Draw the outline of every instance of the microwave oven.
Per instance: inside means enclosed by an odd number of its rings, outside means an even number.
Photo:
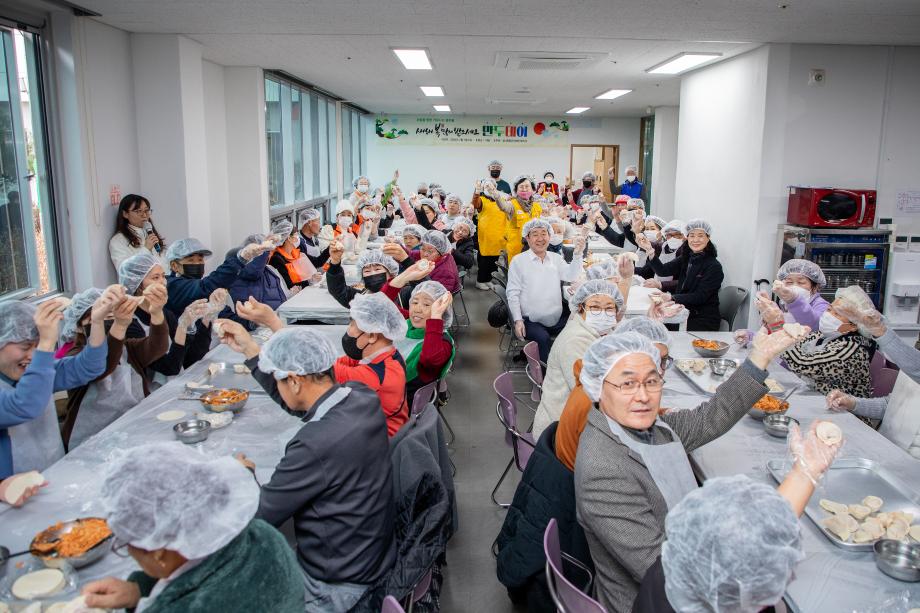
[[[809,227],[846,228],[871,227],[874,225],[876,209],[876,190],[856,190],[852,189],[799,187],[791,186],[789,191],[787,223]]]

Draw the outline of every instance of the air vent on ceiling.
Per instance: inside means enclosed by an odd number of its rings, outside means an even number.
[[[499,105],[505,104],[518,105],[536,105],[545,102],[545,99],[497,99],[487,98],[486,101],[488,104]]]
[[[601,62],[610,55],[605,53],[579,53],[557,52],[497,52],[495,62],[496,67],[513,70],[525,70],[536,71],[554,70],[567,71],[585,68]]]

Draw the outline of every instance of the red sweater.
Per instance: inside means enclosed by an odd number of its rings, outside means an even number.
[[[453,346],[444,337],[444,321],[437,319],[427,319],[425,325],[425,333],[417,367],[418,379],[423,383],[429,383],[439,378],[442,370],[449,360],[453,351]],[[388,281],[380,291],[393,301],[402,314],[408,318],[408,311],[399,306],[398,302],[399,288],[391,287]]]
[[[459,272],[452,254],[449,253],[444,255],[434,264],[434,268],[428,278],[431,280],[440,282],[450,293],[455,293],[460,287]],[[413,260],[418,261],[421,256],[419,251],[412,251],[407,255]]]
[[[357,381],[366,385],[377,393],[386,419],[388,435],[392,437],[408,420],[409,414],[406,399],[406,376],[404,362],[394,347],[377,356],[369,364],[363,364],[346,356],[341,357],[334,363],[334,370],[337,382]]]

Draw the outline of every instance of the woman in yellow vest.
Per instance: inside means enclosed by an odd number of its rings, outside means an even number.
[[[507,216],[497,202],[504,194],[497,191],[495,179],[483,179],[477,183],[472,200],[472,204],[477,212],[478,221],[477,226],[478,248],[477,262],[478,266],[476,288],[483,290],[492,290],[491,275],[497,268],[497,261],[502,249],[505,245],[505,227]]]
[[[509,267],[513,257],[522,252],[522,243],[521,234],[524,224],[533,219],[541,217],[542,211],[542,204],[535,197],[536,187],[535,180],[531,177],[522,175],[514,180],[513,187],[515,196],[509,200],[504,200],[500,205],[507,217],[507,222],[505,228],[505,246]]]

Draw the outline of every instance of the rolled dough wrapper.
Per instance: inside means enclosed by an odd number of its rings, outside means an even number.
[[[161,413],[157,415],[157,420],[166,422],[171,421],[176,421],[183,418],[186,415],[185,411],[177,410],[169,410]]]
[[[920,525],[915,526],[911,526],[909,530],[909,534],[912,539],[916,541],[920,542]]]
[[[839,426],[831,422],[825,421],[820,421],[816,429],[816,434],[818,438],[828,445],[831,445],[839,443],[843,440],[843,433]]]
[[[60,591],[66,584],[65,575],[59,570],[46,568],[26,574],[20,577],[13,583],[11,591],[14,596],[22,600],[30,600],[50,596]]]
[[[872,510],[872,512],[876,512],[880,510],[884,504],[882,499],[878,497],[874,496],[867,496],[862,500],[862,504]]]
[[[787,323],[783,325],[784,332],[785,331],[794,338],[798,338],[806,336],[806,331],[805,327],[800,324],[796,323]]]
[[[12,477],[5,493],[5,501],[11,505],[16,503],[20,500],[27,489],[43,484],[47,480],[37,471],[32,471]]]

